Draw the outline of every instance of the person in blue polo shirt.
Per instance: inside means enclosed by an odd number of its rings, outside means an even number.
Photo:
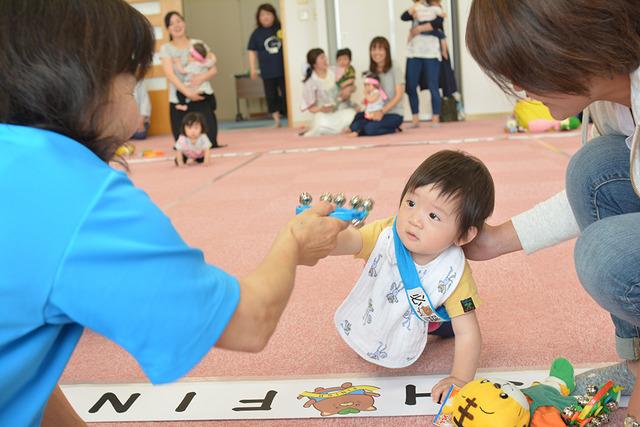
[[[268,254],[252,273],[239,279],[205,262],[202,252],[185,244],[168,219],[143,191],[136,188],[125,174],[109,167],[118,147],[129,139],[138,124],[133,90],[148,68],[154,51],[154,33],[146,18],[122,0],[3,0],[0,4],[0,175],[1,218],[0,230],[0,424],[14,427],[40,425],[48,402],[45,425],[81,425],[56,385],[85,327],[111,339],[132,354],[153,384],[173,381],[188,373],[213,346],[255,352],[263,348],[272,334],[292,289],[297,265],[313,265],[333,249],[337,233],[347,224],[327,216],[334,207],[325,203],[291,220],[278,234]]]

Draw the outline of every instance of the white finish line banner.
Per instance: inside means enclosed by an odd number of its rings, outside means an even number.
[[[320,418],[416,416],[437,414],[441,406],[434,403],[430,395],[431,388],[444,376],[440,375],[383,377],[370,376],[346,376],[273,379],[239,380],[209,380],[185,381],[157,386],[146,383],[120,384],[94,384],[62,385],[61,388],[78,414],[87,422],[169,421],[204,420],[291,419]],[[506,371],[478,373],[478,377],[497,378],[510,381],[521,387],[529,387],[533,381],[540,381],[548,376],[548,371]],[[620,406],[626,406],[628,399],[624,399]]]

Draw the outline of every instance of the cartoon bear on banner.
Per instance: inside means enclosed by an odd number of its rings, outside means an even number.
[[[363,411],[375,411],[374,398],[381,395],[375,392],[380,388],[373,386],[354,386],[349,382],[345,382],[340,387],[326,388],[319,387],[315,388],[314,392],[303,392],[298,396],[298,400],[306,397],[309,399],[304,405],[305,409],[312,406],[320,412],[322,416],[357,414]]]

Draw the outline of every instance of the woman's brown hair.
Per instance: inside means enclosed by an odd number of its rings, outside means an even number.
[[[506,92],[513,92],[509,85],[514,84],[528,91],[541,94],[558,93],[586,96],[589,92],[589,80],[595,77],[607,78],[615,75],[628,74],[640,66],[640,7],[637,0],[612,0],[604,1],[582,0],[473,0],[467,25],[466,42],[471,54],[487,74]]]
[[[375,47],[382,47],[386,53],[385,62],[382,70],[380,71],[377,64],[373,60],[370,54],[370,63],[369,72],[376,74],[385,73],[389,71],[392,67],[392,63],[390,45],[387,39],[381,36],[373,37],[369,47],[369,52]]]
[[[313,48],[308,51],[307,56],[307,64],[308,66],[305,73],[305,77],[302,82],[308,81],[311,77],[318,57],[325,52],[320,48]]]
[[[122,0],[1,0],[0,5],[0,102],[0,122],[50,130],[67,136],[86,146],[104,161],[112,160],[117,149],[124,141],[102,135],[105,110],[110,100],[111,85],[115,77],[121,74],[131,74],[141,79],[152,61],[155,41],[152,27],[144,16]]]

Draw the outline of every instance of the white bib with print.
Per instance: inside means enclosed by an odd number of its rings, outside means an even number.
[[[389,368],[400,368],[410,365],[422,354],[427,342],[428,323],[420,319],[412,312],[397,265],[392,227],[387,227],[381,233],[362,273],[353,289],[337,310],[334,317],[335,324],[341,336],[354,351],[367,361]],[[465,268],[465,259],[463,251],[458,246],[451,246],[431,262],[424,266],[416,265],[421,282],[435,309],[441,306],[453,292],[457,286]],[[433,312],[433,320],[439,319]]]

